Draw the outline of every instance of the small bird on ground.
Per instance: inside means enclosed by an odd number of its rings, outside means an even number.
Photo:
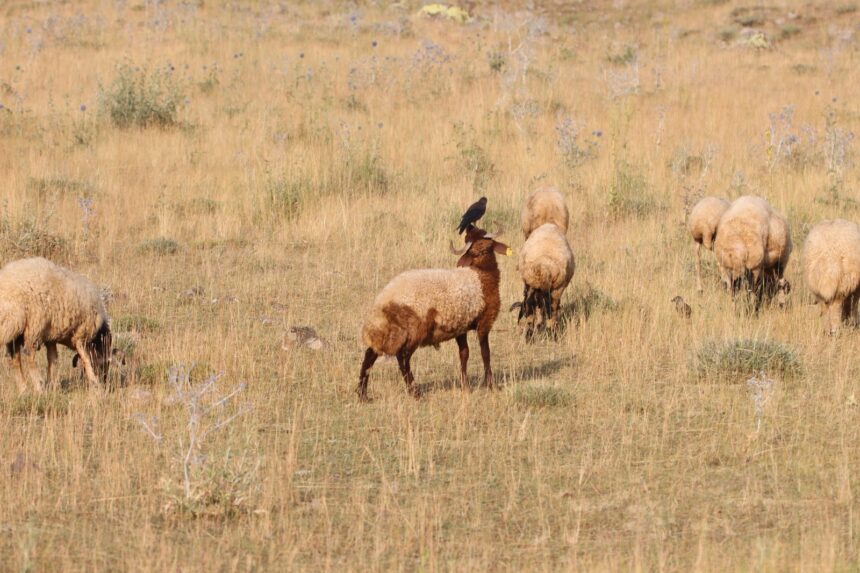
[[[482,218],[486,211],[487,199],[486,197],[481,197],[480,199],[469,207],[464,214],[458,227],[458,234],[462,234],[468,227]]]
[[[675,306],[676,310],[680,316],[689,319],[691,316],[692,310],[689,304],[687,304],[681,296],[675,296],[671,301]]]

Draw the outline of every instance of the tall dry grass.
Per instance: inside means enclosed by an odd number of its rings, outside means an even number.
[[[66,361],[63,386],[42,396],[18,396],[7,370],[0,395],[0,561],[7,570],[770,570],[849,570],[858,566],[855,488],[859,469],[857,332],[827,339],[800,275],[800,244],[813,223],[832,216],[858,220],[856,155],[858,51],[855,4],[781,2],[772,8],[738,2],[638,3],[539,3],[530,11],[512,4],[475,7],[476,22],[464,25],[418,19],[416,5],[127,2],[30,3],[14,0],[0,6],[0,248],[4,259],[43,253],[107,286],[119,343],[127,352],[123,386],[110,393],[84,389]],[[483,193],[489,197],[488,218],[502,221],[515,250],[523,243],[516,230],[519,205],[531,188],[557,184],[568,198],[577,272],[565,299],[570,324],[558,341],[526,345],[510,314],[501,315],[492,336],[493,362],[502,391],[456,390],[456,353],[451,346],[417,352],[413,364],[426,396],[417,402],[406,394],[396,368],[381,362],[372,372],[370,406],[355,400],[362,318],[377,291],[402,269],[453,265],[446,248],[462,209]],[[734,196],[759,193],[788,215],[797,249],[787,270],[794,287],[790,309],[745,313],[718,290],[713,262],[705,266],[711,288],[696,296],[690,244],[682,224],[684,211],[700,194]],[[224,373],[209,401],[245,381],[248,387],[204,422],[212,424],[253,408],[210,434],[186,464],[189,413],[168,380],[175,365],[195,365],[188,382],[198,389],[211,373]],[[748,339],[776,348],[799,368],[760,360],[774,381],[758,410],[744,372],[700,370],[701,354]],[[323,337],[324,350],[282,349],[283,334],[294,325],[310,325]],[[513,259],[502,260],[502,301],[513,302],[521,292]],[[109,113],[123,84],[132,119],[127,127]],[[669,300],[679,293],[692,305],[692,321],[680,320]],[[183,490],[184,470],[189,469],[193,495]]]

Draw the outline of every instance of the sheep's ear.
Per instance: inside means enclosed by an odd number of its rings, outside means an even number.
[[[494,242],[493,248],[496,253],[502,255],[508,256],[512,256],[513,252],[511,248],[504,244],[499,242]]]
[[[471,254],[467,252],[467,253],[460,257],[457,264],[458,267],[470,267],[473,261],[473,258]]]

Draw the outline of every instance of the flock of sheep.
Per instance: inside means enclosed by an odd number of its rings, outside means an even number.
[[[495,255],[511,255],[511,249],[497,239],[500,230],[492,234],[472,224],[483,215],[487,200],[483,198],[464,215],[465,247],[451,251],[459,257],[456,268],[411,270],[394,277],[377,296],[361,331],[366,347],[357,390],[360,400],[366,400],[370,369],[380,355],[395,356],[410,393],[416,394],[410,360],[416,349],[455,339],[459,349],[461,385],[467,386],[468,330],[477,332],[484,368],[484,387],[495,386],[490,360],[489,334],[500,311],[500,273]],[[20,391],[25,392],[28,378],[38,393],[51,383],[51,370],[57,358],[57,343],[74,350],[73,367],[80,361],[90,384],[106,380],[112,356],[110,323],[99,288],[82,276],[40,257],[9,262],[0,271],[0,344],[4,344]],[[701,247],[714,251],[724,287],[734,296],[744,285],[755,297],[757,311],[763,301],[775,298],[782,307],[791,288],[783,274],[793,249],[787,219],[758,196],[743,196],[732,202],[708,196],[696,204],[688,216],[688,229],[694,241],[697,289],[702,292]],[[511,307],[519,309],[518,323],[525,321],[525,337],[530,341],[538,330],[555,336],[561,298],[575,271],[574,256],[566,237],[570,217],[563,196],[554,188],[541,188],[532,193],[522,206],[521,221],[525,242],[519,254],[517,268],[524,285],[523,299]],[[823,306],[828,332],[834,334],[844,321],[855,325],[860,288],[860,227],[851,221],[825,219],[811,230],[805,243],[803,255],[804,279],[809,289]],[[47,352],[47,372],[44,380],[35,366],[35,355],[44,344]]]
[[[495,239],[499,232],[492,234],[471,224],[467,217],[474,211],[479,219],[487,202],[483,199],[468,209],[460,228],[466,232],[465,245],[461,250],[450,247],[459,258],[456,269],[427,269],[407,271],[393,278],[377,296],[362,329],[362,338],[367,347],[361,368],[357,393],[362,401],[366,401],[370,369],[380,355],[395,356],[410,394],[417,395],[410,363],[412,355],[420,346],[437,346],[442,342],[455,338],[459,349],[461,386],[466,386],[469,353],[467,331],[477,331],[485,373],[483,386],[493,388],[494,380],[490,360],[489,334],[501,307],[499,291],[500,273],[495,254],[511,255],[509,247]],[[538,328],[554,333],[557,327],[557,316],[562,295],[574,274],[574,256],[566,237],[569,215],[563,196],[554,188],[542,188],[531,194],[523,206],[521,220],[525,242],[518,258],[518,269],[524,283],[523,301],[518,303],[520,320],[527,319],[526,336],[529,340]]]
[[[416,394],[410,360],[417,348],[455,339],[459,348],[461,385],[467,386],[468,331],[477,330],[485,372],[483,386],[495,386],[490,361],[489,333],[500,310],[499,287],[500,274],[495,255],[508,253],[510,249],[484,230],[465,222],[473,210],[482,215],[487,201],[483,198],[468,210],[460,229],[466,229],[466,245],[462,250],[451,250],[460,257],[456,269],[431,269],[407,271],[392,279],[375,300],[361,333],[366,347],[357,390],[360,400],[366,400],[370,369],[380,355],[395,356],[410,393]],[[755,298],[756,311],[765,300],[775,300],[782,308],[792,287],[784,275],[793,248],[787,219],[760,196],[742,196],[733,202],[709,196],[696,203],[688,218],[688,229],[694,241],[697,290],[703,291],[701,272],[701,246],[715,252],[723,285],[734,297],[744,286]],[[574,256],[566,237],[570,217],[563,196],[553,188],[542,188],[529,195],[521,211],[522,230],[526,240],[519,255],[517,268],[524,285],[523,299],[511,308],[519,308],[519,322],[525,321],[525,338],[530,341],[538,328],[555,335],[561,296],[575,273]],[[860,287],[860,226],[840,219],[822,221],[808,234],[803,253],[805,282],[827,313],[829,333],[836,333],[842,321],[854,322]],[[690,308],[677,296],[672,302],[683,304],[682,313],[689,318]]]
[[[779,305],[784,307],[791,285],[783,275],[793,248],[786,217],[773,209],[766,200],[755,196],[743,196],[730,203],[720,198],[706,197],[693,208],[688,219],[688,228],[695,242],[697,289],[702,290],[700,252],[702,246],[714,251],[724,286],[735,295],[743,282],[756,296],[756,309],[764,299],[776,296]],[[803,249],[803,274],[806,285],[822,307],[828,333],[835,334],[844,321],[855,325],[858,298],[860,294],[860,227],[849,220],[823,220],[810,231]]]

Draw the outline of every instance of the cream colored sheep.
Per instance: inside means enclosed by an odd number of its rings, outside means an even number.
[[[467,246],[462,250],[457,269],[431,269],[407,271],[393,278],[377,297],[362,329],[362,338],[367,347],[361,369],[357,392],[361,400],[366,400],[369,371],[379,355],[395,355],[410,393],[415,393],[410,363],[411,357],[418,347],[436,345],[455,338],[459,348],[461,385],[465,387],[467,382],[466,371],[469,352],[466,333],[470,330],[477,330],[485,370],[484,385],[493,388],[494,380],[490,362],[489,333],[498,314],[500,305],[499,292],[500,275],[495,254],[510,254],[510,249],[480,229],[472,227],[467,232]]]
[[[556,322],[562,294],[574,275],[575,267],[574,255],[564,234],[555,224],[545,223],[532,232],[523,246],[518,258],[518,270],[524,283],[524,297],[521,305],[519,319],[525,317],[527,321],[526,337],[530,339],[537,325],[537,314],[540,309],[543,326],[555,334]]]
[[[725,199],[713,197],[705,197],[696,204],[691,211],[687,220],[687,227],[694,241],[697,289],[700,293],[704,290],[701,277],[701,246],[713,251],[719,220],[731,204]]]
[[[769,296],[776,294],[778,304],[781,308],[787,304],[787,296],[792,286],[783,275],[793,249],[788,221],[781,213],[771,209],[769,221],[768,238],[765,256],[765,286]]]
[[[719,221],[715,243],[715,252],[724,285],[735,295],[744,277],[748,278],[749,289],[759,292],[765,265],[765,255],[768,238],[770,221],[770,206],[764,199],[752,196],[743,196],[732,203]]]
[[[805,283],[819,302],[823,303],[822,313],[825,317],[826,327],[832,335],[837,332],[842,321],[856,322],[857,301],[860,296],[860,227],[855,223],[840,219],[822,221],[810,231],[803,248],[803,267]]]
[[[564,196],[554,187],[545,187],[535,190],[526,200],[521,211],[521,222],[523,234],[526,240],[533,231],[545,223],[554,223],[560,229],[563,234],[567,233],[569,221],[569,215]]]
[[[765,294],[772,295],[777,292],[780,306],[785,304],[790,285],[783,275],[792,249],[789,226],[784,216],[773,210],[766,200],[755,196],[743,196],[732,203],[719,221],[715,243],[715,251],[725,286],[734,294],[744,278],[748,278],[748,287],[757,294],[756,305],[757,309]]]
[[[0,344],[6,344],[12,368],[17,357],[16,377],[20,391],[25,391],[28,374],[36,390],[42,391],[43,383],[35,364],[35,353],[44,343],[47,351],[47,383],[51,384],[51,369],[57,357],[57,344],[63,344],[77,352],[90,382],[98,382],[97,372],[103,379],[107,374],[110,358],[111,336],[108,317],[98,288],[82,276],[42,258],[30,258],[10,262],[0,270]],[[28,373],[24,370],[22,355],[26,358]]]

